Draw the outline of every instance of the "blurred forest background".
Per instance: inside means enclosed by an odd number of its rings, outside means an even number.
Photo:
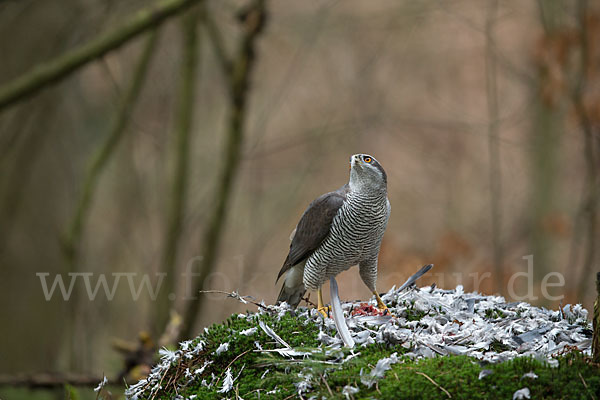
[[[524,256],[534,255],[533,303],[556,308],[560,302],[543,299],[540,282],[549,271],[565,275],[565,286],[548,290],[550,294],[591,307],[598,261],[598,211],[600,155],[600,3],[581,0],[515,1],[254,1],[130,0],[3,0],[0,9],[0,373],[73,372],[113,377],[122,369],[123,357],[110,346],[115,337],[135,342],[140,331],[148,331],[156,344],[168,323],[171,304],[184,319],[181,337],[250,307],[218,294],[204,294],[199,302],[184,299],[196,288],[235,291],[272,304],[280,287],[273,283],[288,250],[290,233],[310,200],[347,182],[350,154],[372,153],[387,170],[392,214],[382,247],[378,286],[382,293],[399,284],[426,262],[436,266],[421,283],[506,295],[510,275],[528,269]],[[102,291],[91,301],[82,280],[76,281],[70,301],[64,301],[59,291],[47,302],[37,273],[46,273],[49,287],[58,273],[70,284],[68,273],[90,273],[93,288],[103,273],[111,287],[116,273],[134,273],[137,287],[146,273],[153,285],[161,271],[168,274],[155,301],[145,289],[136,301],[123,277],[111,301]],[[370,294],[353,269],[338,278],[343,299],[368,299]],[[525,279],[519,279],[518,295],[526,294]],[[199,277],[181,276],[191,268]]]

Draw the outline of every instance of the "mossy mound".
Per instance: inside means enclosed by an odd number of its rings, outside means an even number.
[[[212,326],[196,339],[183,343],[177,351],[163,351],[162,363],[155,367],[150,377],[129,388],[125,394],[131,399],[210,399],[221,398],[266,399],[315,398],[440,399],[444,398],[473,399],[511,399],[518,390],[527,388],[532,399],[572,399],[597,398],[600,393],[600,369],[574,348],[556,357],[559,366],[525,357],[495,364],[481,365],[475,358],[464,356],[440,356],[415,360],[405,355],[411,348],[406,346],[375,343],[349,350],[324,346],[322,338],[325,323],[320,324],[313,319],[280,311],[276,313],[263,312],[233,316],[222,324]],[[293,358],[279,353],[283,346],[258,325],[263,322],[293,348]]]

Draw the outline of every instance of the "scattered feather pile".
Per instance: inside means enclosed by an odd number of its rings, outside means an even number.
[[[580,305],[567,305],[562,310],[554,311],[536,307],[524,302],[507,303],[503,297],[481,295],[477,293],[464,293],[462,285],[453,290],[423,288],[402,292],[393,288],[382,297],[394,317],[377,314],[369,315],[365,311],[376,303],[373,299],[369,305],[350,302],[343,304],[349,329],[355,343],[363,346],[373,343],[385,343],[391,345],[399,345],[411,351],[406,354],[414,358],[431,357],[438,355],[468,355],[482,361],[499,362],[522,356],[530,356],[553,363],[553,356],[575,346],[586,354],[591,352],[592,333],[587,317],[587,311]],[[341,339],[330,336],[327,331],[321,333],[323,344],[329,346],[341,346]],[[309,318],[321,318],[312,310],[305,310],[300,313]],[[330,332],[335,326],[333,321],[327,319],[324,324]]]
[[[239,337],[258,336],[257,332],[263,331],[271,341],[255,341],[252,351],[276,353],[287,359],[312,359],[316,353],[328,355],[327,364],[342,364],[359,355],[361,347],[374,343],[403,347],[404,355],[414,359],[450,355],[467,355],[481,361],[496,363],[523,356],[530,356],[553,365],[557,363],[554,356],[575,348],[589,355],[591,351],[592,331],[587,320],[587,311],[579,305],[568,305],[557,311],[536,307],[524,302],[507,303],[504,298],[464,292],[461,285],[451,291],[434,288],[410,288],[403,291],[393,288],[382,297],[393,316],[368,311],[376,304],[374,298],[367,304],[356,302],[343,303],[336,317],[338,324],[344,319],[347,329],[345,342],[354,342],[354,350],[343,350],[344,342],[339,336],[335,321],[330,318],[325,319],[313,308],[300,308],[295,311],[296,317],[315,322],[320,328],[318,339],[322,347],[314,349],[296,349],[289,345],[290,338],[281,336],[266,322],[260,321],[258,327],[237,331]],[[208,376],[205,370],[217,353],[229,352],[230,343],[222,343],[212,355],[203,350],[205,344],[196,340],[181,343],[178,351],[161,350],[162,359],[147,378],[128,388],[126,397],[133,400],[150,397],[169,384],[169,370],[185,362],[184,381],[178,373],[178,388],[197,382],[205,386],[218,388],[219,393],[226,394],[232,390],[241,372],[236,375],[228,370],[222,377]],[[372,370],[361,371],[361,383],[369,387],[381,379],[392,364],[402,361],[395,353],[379,360]],[[249,321],[266,314],[278,320],[291,311],[285,303],[277,306],[261,306],[256,313],[239,314],[237,318],[245,318]],[[295,384],[299,393],[307,392],[314,377],[307,367]],[[342,394],[348,398],[358,391],[359,387],[345,386]],[[525,387],[514,394],[514,398],[529,398],[529,390]],[[538,377],[532,372],[522,377],[523,385]],[[478,379],[490,379],[491,370],[482,370]],[[233,344],[236,339],[235,334],[230,339]]]

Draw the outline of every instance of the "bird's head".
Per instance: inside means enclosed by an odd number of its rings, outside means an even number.
[[[387,191],[387,175],[380,163],[372,156],[365,154],[355,154],[350,157],[350,174],[349,185],[352,190],[360,190],[383,191]]]

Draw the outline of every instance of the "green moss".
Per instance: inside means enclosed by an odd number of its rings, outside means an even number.
[[[498,319],[503,318],[506,316],[504,312],[502,310],[495,308],[489,308],[491,309],[486,309],[485,313],[485,317],[489,319]]]
[[[446,399],[445,389],[454,399],[510,399],[516,390],[528,387],[534,399],[557,399],[590,398],[590,393],[600,393],[600,370],[577,352],[559,357],[559,367],[555,368],[529,358],[521,358],[498,364],[490,364],[483,367],[474,359],[464,356],[439,357],[415,361],[403,355],[404,347],[375,344],[354,349],[358,355],[341,364],[340,360],[351,355],[350,350],[342,350],[335,354],[326,354],[319,349],[308,359],[289,359],[274,353],[255,352],[255,340],[266,350],[280,347],[259,328],[252,336],[239,335],[241,330],[258,326],[259,318],[272,327],[274,331],[295,348],[309,348],[314,350],[320,346],[317,337],[320,327],[313,322],[286,314],[280,320],[264,314],[247,319],[234,316],[222,324],[213,326],[198,339],[206,342],[205,351],[194,361],[196,369],[207,359],[214,361],[198,379],[186,387],[175,390],[176,385],[162,385],[165,389],[157,395],[156,399],[171,399],[177,394],[187,397],[195,393],[197,399],[234,398],[238,395],[248,400],[262,398],[276,399],[297,398],[294,384],[304,379],[309,373],[311,389],[302,397],[320,397],[346,399],[341,390],[348,384],[361,390],[353,396],[357,399]],[[367,376],[381,358],[388,357],[396,351],[401,361],[392,365],[383,378],[370,388],[361,383],[361,371]],[[231,368],[231,372],[235,380],[233,390],[226,394],[219,393],[227,368]],[[174,369],[170,376],[164,377],[164,382],[186,382],[181,370],[195,366],[185,365]],[[213,354],[220,344],[229,342],[229,349],[218,356]],[[216,376],[211,389],[201,385],[202,378],[211,381],[211,373]],[[479,380],[481,369],[490,369],[494,373]],[[524,374],[531,371],[538,375],[537,379],[523,378]]]
[[[404,301],[401,303],[405,308],[401,316],[405,318],[409,321],[418,321],[428,314],[427,312],[421,310],[415,309],[415,300],[408,301],[410,302]]]
[[[510,346],[507,345],[496,339],[494,339],[490,344],[490,350],[499,353],[510,350]]]

